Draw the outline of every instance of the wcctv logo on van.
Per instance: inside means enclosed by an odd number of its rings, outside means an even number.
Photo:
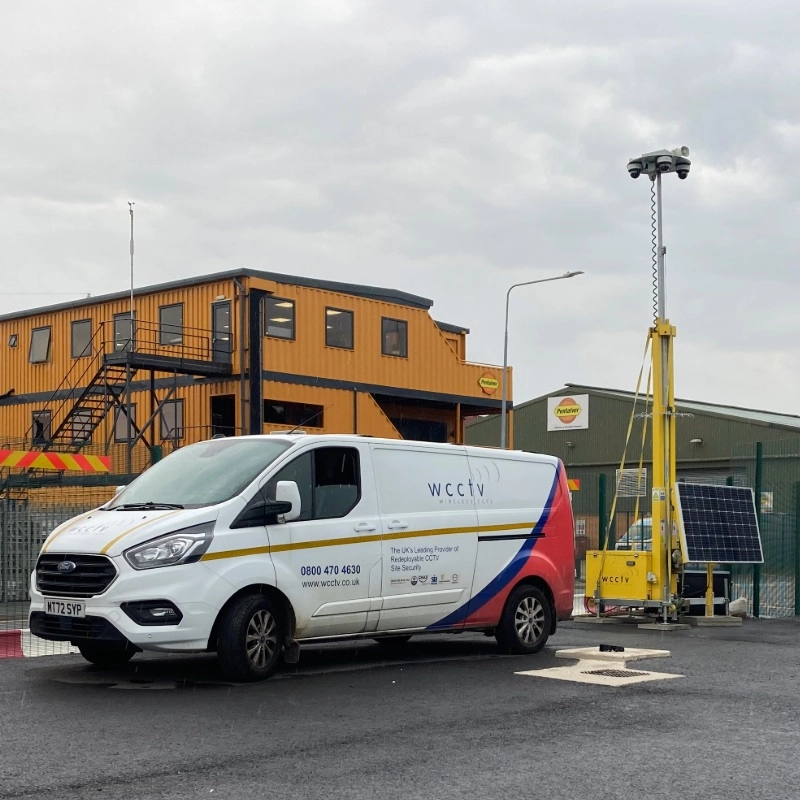
[[[589,429],[589,394],[548,397],[547,402],[547,431]]]

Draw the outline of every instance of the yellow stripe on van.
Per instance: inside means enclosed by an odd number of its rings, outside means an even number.
[[[270,545],[261,547],[249,548],[237,550],[213,552],[214,553],[207,553],[200,558],[200,561],[205,561],[229,558],[243,557],[247,556],[265,554],[271,551]]]
[[[42,553],[45,553],[55,540],[59,536],[65,531],[73,525],[89,517],[95,511],[93,510],[81,515],[64,523],[53,531],[44,544],[42,548]]]
[[[323,539],[292,543],[207,553],[201,557],[200,561],[206,561],[242,557],[253,555],[328,547],[372,542],[384,540],[394,540],[456,534],[497,532],[523,529],[532,529],[536,523],[530,522],[479,526],[447,528],[427,530],[391,532],[385,535],[377,534],[358,537],[346,537],[335,539]]]
[[[178,509],[153,519],[146,520],[133,527],[128,529],[113,539],[101,549],[100,554],[106,554],[110,550],[112,546],[126,536],[143,527],[154,522],[162,520],[177,513],[182,509]]]

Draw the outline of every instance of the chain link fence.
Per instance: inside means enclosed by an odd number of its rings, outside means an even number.
[[[679,475],[679,480],[733,484],[752,487],[760,498],[759,510],[764,558],[763,565],[731,565],[731,599],[746,598],[750,615],[765,617],[788,617],[800,615],[800,438],[773,442],[741,444],[734,449],[729,466],[704,474],[701,470]],[[63,522],[107,502],[118,483],[125,483],[133,476],[113,475],[67,475],[5,470],[0,473],[0,589],[0,655],[21,655],[26,646],[42,652],[65,652],[63,644],[26,640],[28,587],[40,548],[49,533]],[[596,486],[598,475],[585,480],[580,494],[587,496],[575,502],[576,532],[576,614],[584,602],[585,550],[599,547],[601,499],[604,518],[608,518],[616,482],[614,473],[607,476],[602,494]],[[649,475],[626,496],[618,499],[610,531],[612,542],[649,515]],[[134,475],[146,467],[150,454],[138,452],[133,460]]]
[[[764,558],[764,564],[718,565],[719,570],[730,572],[730,600],[746,598],[748,614],[756,617],[777,618],[800,616],[800,439],[794,438],[762,443],[744,443],[734,447],[729,463],[709,468],[678,467],[678,480],[693,483],[724,484],[751,487],[760,501],[757,505]],[[572,498],[576,527],[576,614],[581,603],[585,585],[585,551],[600,548],[600,518],[609,519],[615,486],[615,474],[610,472],[604,476],[585,474],[580,492]],[[649,526],[650,504],[650,485],[644,480],[636,493],[641,495],[635,512],[633,497],[618,496],[613,520],[607,529],[610,549],[630,529],[633,543],[642,550],[649,547],[649,529],[644,527],[640,542],[638,532],[643,520]]]
[[[28,601],[28,588],[41,546],[49,534],[62,523],[103,503],[113,495],[113,487],[92,487],[37,491],[34,499],[6,498],[0,500],[0,658],[28,655],[44,655],[70,652],[70,647],[66,644],[45,641],[32,636],[27,632]]]
[[[34,468],[7,467],[0,470],[0,658],[70,652],[69,644],[49,642],[31,636],[27,630],[29,583],[43,542],[51,532],[65,521],[101,505],[113,496],[116,485],[130,481],[129,475],[102,473],[80,473],[42,470]],[[133,449],[132,470],[134,475],[144,470],[150,461],[151,453],[141,446]],[[112,465],[126,462],[120,455],[98,444],[81,448],[80,455],[112,455]],[[7,450],[26,450],[30,445],[28,441],[8,439],[0,443]]]
[[[753,488],[756,494],[764,559],[763,565],[736,565],[732,571],[733,596],[748,598],[749,613],[762,617],[788,617],[800,615],[800,475],[800,439],[792,439],[742,445],[735,448],[732,459],[732,468],[745,484]]]

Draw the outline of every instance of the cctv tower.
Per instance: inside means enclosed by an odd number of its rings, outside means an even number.
[[[664,625],[677,618],[678,606],[677,570],[682,563],[679,541],[674,489],[676,481],[676,445],[673,355],[673,342],[676,331],[667,318],[666,306],[665,268],[662,223],[662,174],[677,173],[680,179],[685,179],[690,171],[689,148],[684,146],[671,151],[663,150],[645,154],[628,162],[627,169],[633,179],[645,173],[651,180],[651,205],[653,212],[655,253],[654,258],[654,281],[655,285],[654,322],[650,332],[653,383],[652,434],[652,561],[647,580],[652,584],[653,594],[660,596],[660,611]]]
[[[674,172],[682,179],[687,177],[690,167],[688,147],[671,151],[666,150],[649,153],[629,161],[628,170],[633,179],[645,174],[651,179],[651,191],[654,298],[654,320],[649,332],[653,382],[652,427],[652,549],[608,549],[607,538],[602,550],[586,552],[586,603],[593,605],[598,618],[607,606],[613,609],[643,608],[646,613],[655,613],[663,620],[656,625],[672,625],[677,618],[681,603],[678,591],[678,574],[684,562],[679,539],[674,489],[676,480],[675,451],[675,413],[673,379],[673,341],[676,331],[667,318],[665,304],[665,277],[662,223],[661,184],[663,174]]]

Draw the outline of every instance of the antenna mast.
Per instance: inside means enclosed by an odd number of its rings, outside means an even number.
[[[134,208],[135,202],[129,201],[131,231],[130,236],[130,308],[131,330],[131,336],[133,330],[134,308]]]

